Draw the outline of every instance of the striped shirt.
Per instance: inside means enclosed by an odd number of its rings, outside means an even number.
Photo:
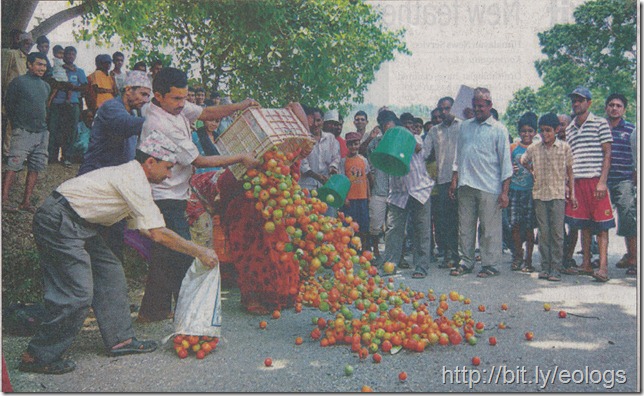
[[[544,201],[548,201],[558,199],[565,199],[565,186],[567,171],[567,167],[574,165],[570,146],[566,142],[556,139],[553,145],[549,148],[542,142],[531,144],[523,155],[522,160],[532,165],[534,179],[533,194],[533,198]]]
[[[434,182],[429,176],[426,169],[425,162],[430,153],[426,153],[423,147],[423,141],[419,135],[414,135],[417,143],[421,145],[421,150],[413,154],[410,163],[410,170],[408,174],[404,176],[389,176],[389,193],[387,199],[387,203],[405,209],[409,197],[413,197],[422,204],[426,203],[430,196]]]
[[[622,119],[621,119],[618,125],[611,130],[613,141],[611,151],[611,164],[607,182],[609,186],[615,186],[620,182],[626,180],[632,180],[634,167],[634,162],[631,147],[631,134],[635,134],[635,125]]]
[[[425,150],[429,154],[434,148],[436,155],[436,162],[438,170],[437,183],[442,184],[451,182],[453,172],[452,167],[456,151],[456,146],[462,120],[455,118],[450,126],[446,125],[445,122],[432,127],[427,134],[424,140]]]
[[[590,112],[588,117],[582,126],[577,127],[574,118],[566,129],[566,140],[569,144],[571,148],[574,160],[573,167],[574,179],[593,178],[601,177],[603,156],[602,143],[612,143],[613,140],[609,126],[606,120],[597,116]]]

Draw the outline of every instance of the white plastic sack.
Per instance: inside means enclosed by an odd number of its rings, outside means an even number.
[[[219,265],[212,269],[202,264],[196,257],[183,279],[174,315],[175,334],[220,337],[221,329],[221,309],[220,276]]]

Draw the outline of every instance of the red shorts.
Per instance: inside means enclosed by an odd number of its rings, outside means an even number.
[[[615,227],[615,222],[612,211],[612,206],[608,192],[600,201],[593,196],[600,178],[589,178],[587,179],[575,179],[574,184],[576,198],[578,202],[578,208],[574,211],[570,202],[566,202],[565,215],[565,221],[571,228],[580,229],[590,228],[597,232],[607,230]]]

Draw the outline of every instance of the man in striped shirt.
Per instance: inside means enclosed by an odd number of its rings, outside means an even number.
[[[429,267],[431,246],[430,242],[431,222],[430,197],[434,182],[427,173],[425,161],[430,154],[425,152],[420,135],[414,135],[416,142],[416,150],[411,159],[409,173],[404,176],[389,176],[389,191],[387,199],[387,216],[385,238],[385,262],[392,262],[398,265],[400,264],[405,236],[405,228],[408,215],[413,232],[412,238],[414,271],[412,277],[416,279],[421,279],[426,277]],[[384,132],[392,128],[397,128],[406,133],[405,129],[399,126],[400,122],[393,112],[386,110],[379,114],[378,121]]]
[[[607,182],[611,161],[611,145],[613,140],[609,126],[606,120],[593,114],[589,111],[592,101],[592,94],[586,87],[578,86],[569,96],[575,117],[566,130],[566,139],[571,148],[573,156],[573,173],[575,180],[575,189],[578,205],[576,209],[568,202],[566,208],[566,222],[572,228],[578,228],[582,230],[582,244],[583,260],[579,273],[593,276],[597,281],[604,282],[609,280],[607,270],[608,229],[615,227],[611,204],[608,194]],[[599,270],[594,273],[591,264],[591,237],[594,232],[597,236],[599,251]]]
[[[611,164],[608,176],[608,184],[611,201],[616,207],[618,218],[617,234],[625,238],[627,253],[617,264],[617,268],[628,268],[627,275],[636,275],[637,237],[637,207],[635,187],[633,183],[634,163],[630,142],[632,134],[636,134],[634,125],[623,118],[628,103],[625,96],[619,93],[613,93],[606,99],[605,106],[608,123],[611,130],[613,141],[611,151]]]

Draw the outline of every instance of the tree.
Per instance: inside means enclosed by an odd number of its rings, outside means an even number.
[[[115,35],[134,50],[133,60],[150,60],[149,53],[171,55],[177,67],[186,70],[190,77],[198,78],[203,86],[210,90],[227,89],[236,100],[252,96],[266,106],[280,106],[291,100],[346,111],[352,102],[362,102],[364,92],[382,63],[394,59],[395,53],[410,54],[403,41],[404,30],[389,31],[382,25],[382,13],[366,3],[346,0],[316,0],[301,2],[286,0],[261,1],[257,0],[226,0],[207,2],[164,0],[151,1],[134,0],[126,2],[107,1],[99,3],[83,17],[83,25],[77,31],[77,38],[108,41]]]
[[[531,87],[526,87],[519,90],[514,93],[512,101],[509,103],[505,113],[502,118],[502,120],[513,137],[519,137],[517,126],[519,120],[523,114],[529,111],[536,112],[537,110],[537,94]]]
[[[535,67],[544,84],[537,91],[537,108],[532,111],[570,113],[570,102],[567,96],[577,85],[587,86],[593,94],[594,99],[591,109],[595,114],[604,114],[604,98],[615,91],[623,94],[628,98],[627,118],[634,119],[637,107],[636,100],[637,44],[637,0],[593,0],[579,6],[574,12],[575,24],[558,24],[549,30],[538,34],[542,51],[548,58],[535,62]],[[523,99],[516,95],[523,92],[519,90],[509,106]]]
[[[21,31],[26,30],[39,2],[34,0],[2,0],[2,47],[8,47],[10,42],[9,37],[10,30],[17,29]],[[43,20],[31,31],[34,39],[42,35],[46,35],[55,29],[57,26],[86,12],[94,5],[97,0],[87,0],[85,1],[76,1],[76,5],[55,14],[50,17]]]

